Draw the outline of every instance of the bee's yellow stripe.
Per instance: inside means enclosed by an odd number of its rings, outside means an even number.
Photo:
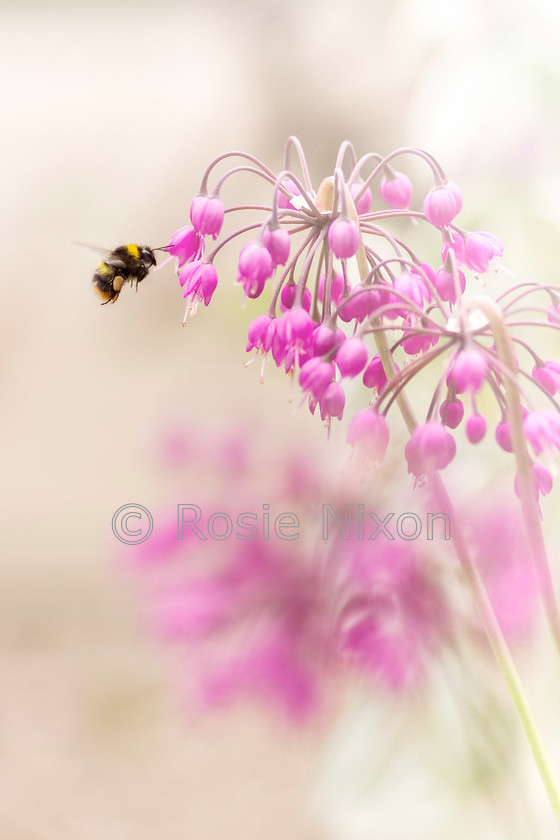
[[[140,255],[139,247],[135,244],[128,244],[127,243],[126,248],[129,254],[135,259],[139,259],[139,253]]]
[[[103,276],[108,276],[113,273],[113,269],[104,262],[100,262],[96,269],[97,273]]]

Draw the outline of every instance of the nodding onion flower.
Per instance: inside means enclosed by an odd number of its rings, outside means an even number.
[[[266,300],[265,308],[250,324],[246,350],[261,359],[261,382],[268,358],[298,380],[311,413],[318,411],[327,428],[346,411],[346,390],[352,381],[362,380],[369,406],[358,411],[350,423],[348,442],[363,449],[372,461],[382,459],[386,446],[386,415],[411,382],[427,368],[438,370],[437,383],[419,410],[423,427],[413,434],[406,455],[409,471],[419,479],[429,470],[443,469],[455,455],[454,431],[462,429],[470,444],[480,444],[493,424],[496,442],[504,451],[512,451],[507,388],[517,389],[525,417],[524,428],[535,457],[560,446],[557,393],[560,389],[560,362],[544,359],[516,333],[523,327],[538,323],[549,329],[560,329],[560,298],[552,287],[534,282],[513,286],[491,303],[510,342],[520,351],[507,362],[497,348],[496,335],[483,298],[467,300],[464,293],[472,277],[495,268],[504,248],[492,232],[463,230],[456,222],[462,206],[462,195],[434,157],[421,149],[404,147],[384,156],[371,152],[359,158],[350,142],[341,144],[332,174],[314,186],[300,142],[292,136],[286,143],[283,168],[276,173],[250,153],[233,152],[220,155],[206,170],[190,211],[191,226],[183,226],[170,238],[168,253],[177,256],[179,277],[187,302],[185,317],[195,313],[201,301],[208,307],[219,282],[214,263],[222,248],[239,242],[237,280],[245,297]],[[270,202],[225,208],[219,193],[225,182],[242,175],[268,183]],[[425,226],[427,235],[441,241],[441,264],[432,266],[406,243],[406,220]],[[402,169],[412,156],[422,160],[434,182],[420,201],[423,210],[413,208],[413,185]],[[551,482],[545,466],[535,472],[535,494],[547,492]],[[239,227],[222,237],[223,217],[243,217]],[[481,390],[493,396],[497,410],[483,415]],[[545,410],[532,405],[535,395],[549,402]]]

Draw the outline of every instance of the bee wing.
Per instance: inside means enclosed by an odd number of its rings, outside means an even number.
[[[88,248],[103,256],[104,258],[104,262],[111,267],[118,270],[126,268],[126,263],[118,257],[112,256],[113,252],[108,249],[90,245],[88,244],[74,241],[74,244]]]
[[[72,243],[81,247],[85,247],[90,249],[101,255],[106,256],[110,255],[112,253],[110,249],[103,248],[89,244],[75,241]]]

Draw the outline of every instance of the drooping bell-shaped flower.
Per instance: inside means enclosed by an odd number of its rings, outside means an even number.
[[[412,185],[410,180],[403,172],[394,172],[392,176],[383,176],[380,183],[380,193],[382,200],[393,209],[398,209],[405,210],[410,208],[412,195]]]
[[[359,374],[366,365],[368,357],[368,351],[363,341],[358,337],[353,337],[343,342],[336,351],[335,357],[335,361],[343,377],[353,377]]]
[[[368,213],[372,207],[373,197],[370,189],[368,186],[355,204],[356,211],[358,215],[362,215]],[[354,200],[356,196],[361,190],[364,184],[354,182],[350,187],[350,194]]]
[[[274,228],[267,227],[263,234],[263,244],[269,253],[275,266],[281,265],[285,265],[288,259],[290,250],[290,238],[287,230],[280,227]]]
[[[221,200],[214,196],[199,195],[193,199],[190,209],[190,216],[191,222],[196,231],[203,235],[211,235],[215,240],[220,233],[224,217],[224,206]]]
[[[321,399],[334,377],[334,366],[332,363],[323,361],[317,357],[313,357],[306,362],[301,368],[299,380],[301,386],[304,391],[309,391],[318,402]]]
[[[502,256],[503,252],[503,246],[499,239],[492,234],[482,231],[478,231],[469,234],[465,237],[464,244],[465,253],[464,262],[469,268],[477,272],[483,273],[487,271],[490,261],[497,256]]]
[[[444,227],[450,224],[458,213],[460,209],[458,205],[458,188],[454,186],[446,185],[435,187],[430,190],[426,196],[424,203],[424,212],[429,222],[437,227]]]
[[[487,424],[485,418],[479,414],[473,414],[468,419],[466,425],[466,435],[470,443],[475,444],[479,443],[485,436],[487,428]]]
[[[373,462],[381,462],[385,455],[389,439],[389,430],[386,418],[371,408],[366,408],[357,412],[351,420],[347,435],[347,442],[352,446],[359,449],[366,459]]]
[[[451,373],[451,377],[454,382],[457,393],[475,393],[479,391],[485,379],[488,372],[488,364],[482,352],[472,346],[456,354]]]
[[[323,421],[332,416],[342,421],[345,403],[345,393],[340,383],[332,381],[327,387],[322,397],[319,401],[320,413]]]
[[[440,423],[430,421],[415,428],[405,448],[405,455],[408,466],[408,471],[417,478],[421,478],[428,473],[441,470],[448,466],[456,454],[456,446],[454,438]]]
[[[263,290],[267,279],[272,275],[274,268],[272,257],[265,247],[256,242],[251,242],[244,246],[239,255],[237,280],[242,284],[246,295],[250,298],[255,298],[259,297]]]
[[[169,243],[165,246],[164,250],[177,259],[179,267],[194,258],[198,253],[201,243],[201,238],[195,229],[190,226],[183,226],[174,233],[170,239]]]
[[[338,218],[331,223],[328,230],[328,241],[331,249],[337,259],[345,259],[350,258],[356,254],[361,242],[361,237],[359,228],[357,224],[351,220],[342,218]]]

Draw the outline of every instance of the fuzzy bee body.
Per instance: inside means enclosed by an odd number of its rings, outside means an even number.
[[[124,284],[128,282],[137,286],[148,274],[151,268],[156,265],[156,259],[152,249],[131,243],[118,247],[112,251],[107,251],[103,260],[98,264],[92,280],[96,291],[102,299],[102,304],[113,303],[117,300]]]

